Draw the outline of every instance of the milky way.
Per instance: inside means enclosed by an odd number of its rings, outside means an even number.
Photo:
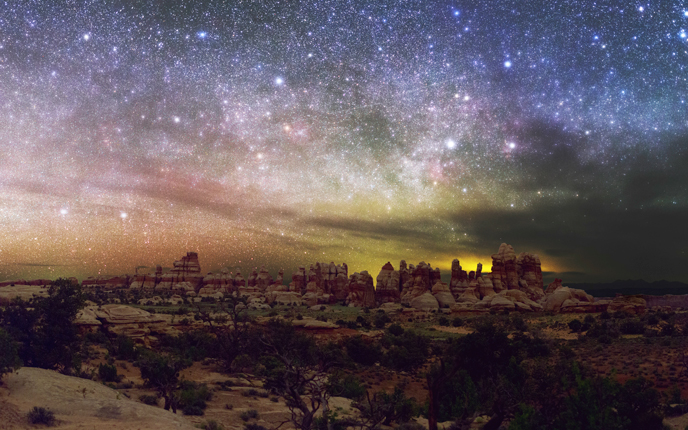
[[[632,278],[688,280],[688,107],[688,7],[681,2],[572,1],[244,2],[55,2],[45,1],[7,2],[0,6],[0,277],[48,277],[132,273],[136,266],[168,265],[187,251],[198,251],[204,271],[225,268],[246,270],[262,265],[289,273],[298,265],[333,261],[375,273],[387,261],[425,261],[446,270],[457,256],[466,269],[480,261],[488,266],[501,241],[542,256],[543,270],[572,281]]]

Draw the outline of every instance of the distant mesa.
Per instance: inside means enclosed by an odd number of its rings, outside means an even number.
[[[200,300],[204,297],[220,298],[225,294],[235,292],[248,298],[249,306],[255,308],[267,308],[273,303],[298,306],[303,305],[310,306],[340,304],[352,307],[380,308],[387,311],[434,311],[464,313],[481,313],[493,311],[580,313],[622,310],[634,314],[643,313],[649,302],[671,307],[672,301],[653,299],[648,296],[619,297],[597,300],[583,290],[564,286],[560,278],[544,287],[539,255],[524,252],[517,255],[512,246],[503,243],[492,257],[491,272],[484,272],[480,262],[474,270],[464,270],[458,259],[452,261],[450,283],[442,282],[440,270],[423,261],[414,266],[401,260],[397,270],[391,262],[386,263],[375,278],[366,270],[349,274],[348,265],[322,262],[299,267],[291,276],[291,280],[286,286],[283,269],[274,278],[264,266],[247,273],[224,271],[202,275],[198,253],[190,251],[167,270],[158,265],[153,273],[139,273],[140,265],[133,275],[126,274],[113,277],[89,277],[81,283],[85,290],[117,291],[138,291],[143,297],[142,304],[162,302],[161,295],[180,303],[186,298]],[[20,280],[0,282],[0,303],[19,297],[26,300],[35,295],[45,295],[52,280],[40,279],[30,281]],[[103,316],[110,311],[101,309],[99,316],[93,315],[92,321],[106,322],[114,318]],[[685,298],[674,302],[683,304]],[[121,308],[111,312],[124,312]]]

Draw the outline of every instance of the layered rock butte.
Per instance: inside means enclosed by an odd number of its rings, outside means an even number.
[[[366,271],[349,274],[347,264],[319,263],[299,267],[291,276],[291,282],[285,286],[283,269],[274,279],[265,268],[255,269],[245,277],[241,272],[232,273],[226,270],[219,273],[202,274],[197,252],[190,252],[173,264],[173,268],[166,272],[158,265],[154,273],[88,278],[81,283],[83,289],[99,289],[104,291],[139,290],[147,295],[160,294],[185,296],[200,297],[220,297],[227,293],[235,292],[248,297],[252,307],[266,307],[271,303],[314,306],[340,303],[355,307],[393,307],[399,305],[418,310],[435,310],[442,309],[446,312],[482,312],[493,310],[528,312],[542,311],[557,312],[598,312],[606,310],[622,310],[633,313],[643,312],[647,302],[641,297],[618,297],[613,300],[596,300],[583,291],[566,287],[558,279],[544,288],[540,259],[537,254],[525,253],[516,254],[512,246],[503,243],[492,257],[491,272],[483,272],[482,264],[477,265],[476,270],[465,271],[457,258],[452,261],[450,284],[442,283],[440,270],[422,261],[415,266],[402,260],[396,270],[390,261],[383,266],[375,279]],[[15,281],[0,282],[0,303],[8,301],[18,295],[25,299],[34,294],[44,294],[51,280]]]

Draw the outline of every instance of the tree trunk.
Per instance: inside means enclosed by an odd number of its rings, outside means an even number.
[[[171,406],[171,401],[169,396],[165,395],[164,398],[165,403],[164,404],[164,410],[169,411]]]
[[[312,429],[313,419],[313,415],[314,414],[310,413],[308,414],[304,414],[303,419],[301,425],[301,430],[310,430]]]

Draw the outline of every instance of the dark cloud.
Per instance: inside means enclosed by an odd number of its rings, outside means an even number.
[[[485,251],[492,249],[495,243],[505,242],[514,246],[517,252],[526,251],[541,253],[544,259],[548,256],[555,257],[571,271],[584,272],[590,276],[590,281],[611,280],[621,277],[644,277],[649,280],[664,279],[684,280],[687,276],[684,269],[688,264],[688,231],[685,227],[685,221],[688,217],[688,208],[671,206],[664,208],[628,209],[597,200],[578,200],[565,203],[552,204],[542,203],[535,205],[526,212],[495,210],[476,210],[467,218],[465,212],[450,219],[461,225],[477,238],[478,243],[488,246]]]

